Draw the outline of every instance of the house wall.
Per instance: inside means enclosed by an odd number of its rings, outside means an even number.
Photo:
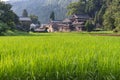
[[[29,31],[31,22],[29,21],[20,21],[20,26],[23,31]]]

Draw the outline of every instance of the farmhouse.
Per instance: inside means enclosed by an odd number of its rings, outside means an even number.
[[[24,31],[29,31],[30,27],[30,25],[32,22],[32,20],[28,17],[19,17],[19,20],[20,24],[19,28]]]
[[[70,24],[72,24],[72,20],[68,18],[67,18],[63,20],[63,23]]]
[[[87,20],[90,19],[89,15],[85,14],[75,14],[72,16],[72,20],[75,22],[82,22]]]
[[[47,25],[48,31],[49,32],[69,32],[70,30],[70,25],[69,21],[67,22],[60,20],[57,20],[53,21],[49,21],[51,22]]]
[[[48,25],[45,27],[47,27],[47,31],[50,32],[58,32],[56,31],[60,32],[64,32],[75,31],[81,31],[85,30],[85,25],[86,21],[90,19],[90,17],[86,14],[74,14],[71,18],[67,18],[62,21],[63,20],[58,20],[50,21]]]
[[[75,31],[81,31],[85,30],[85,25],[86,21],[90,19],[90,17],[86,14],[74,14],[71,19],[72,20],[72,24]]]

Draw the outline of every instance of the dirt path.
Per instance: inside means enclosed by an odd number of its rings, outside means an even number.
[[[99,33],[101,34],[97,33],[93,33],[89,35],[98,36],[113,36],[120,37],[120,34],[111,34]]]

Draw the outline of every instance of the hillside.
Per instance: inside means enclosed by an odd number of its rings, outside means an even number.
[[[24,0],[26,1],[22,0],[16,0],[18,1],[14,0],[11,0],[10,2],[13,6],[13,8],[12,8],[15,13],[17,13],[18,16],[21,16],[23,9],[27,9],[29,13],[30,14],[34,14],[39,16],[39,20],[43,23],[47,23],[49,20],[49,16],[52,11],[54,11],[56,16],[56,19],[59,20],[63,19],[63,18],[67,17],[66,14],[67,11],[66,6],[70,3],[78,0],[68,0],[70,1],[66,0]]]

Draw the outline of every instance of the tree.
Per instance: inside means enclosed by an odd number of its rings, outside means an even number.
[[[99,11],[101,8],[104,2],[103,0],[88,0],[86,4],[85,12],[89,14],[93,19],[98,11],[99,13]]]
[[[103,26],[104,24],[104,29],[107,30],[112,30],[116,27],[114,25],[114,21],[113,14],[109,11],[107,10],[103,17],[104,19]]]
[[[94,29],[94,25],[93,25],[92,21],[88,20],[85,25],[86,30],[89,32],[90,32]]]
[[[28,17],[28,13],[26,9],[24,9],[22,15],[22,17]]]
[[[115,30],[117,30],[117,32],[120,31],[120,10],[119,12],[115,14],[115,21],[114,26],[115,24]]]
[[[68,11],[67,15],[80,14],[84,14],[85,13],[85,9],[86,1],[84,3],[83,0],[80,0],[77,2],[72,3],[67,6]]]
[[[19,21],[18,20],[18,16],[11,10],[12,6],[9,4],[4,3],[6,2],[0,2],[0,19],[3,23],[7,24],[10,30],[14,30],[15,28],[15,23],[16,25]]]
[[[119,0],[115,0],[113,4],[115,6],[114,9],[114,16],[115,20],[114,25],[116,30],[119,31],[120,31],[120,1]]]
[[[32,23],[37,24],[38,24],[39,20],[38,22],[38,16],[30,14],[32,15],[28,16],[31,18],[32,22]]]
[[[117,29],[115,30],[120,31],[120,1],[118,0],[113,0],[115,1],[111,0],[109,1],[112,1],[108,3],[110,4],[107,3],[107,7],[106,11],[104,15],[104,20],[103,24],[105,29],[110,30]]]
[[[53,10],[50,15],[50,18],[51,20],[55,20],[55,14]]]
[[[94,20],[95,26],[96,24],[103,25],[103,16],[105,13],[106,8],[104,4],[98,12],[96,12]]]
[[[1,21],[0,22],[0,35],[4,35],[4,34],[8,29],[8,25],[4,23]]]

